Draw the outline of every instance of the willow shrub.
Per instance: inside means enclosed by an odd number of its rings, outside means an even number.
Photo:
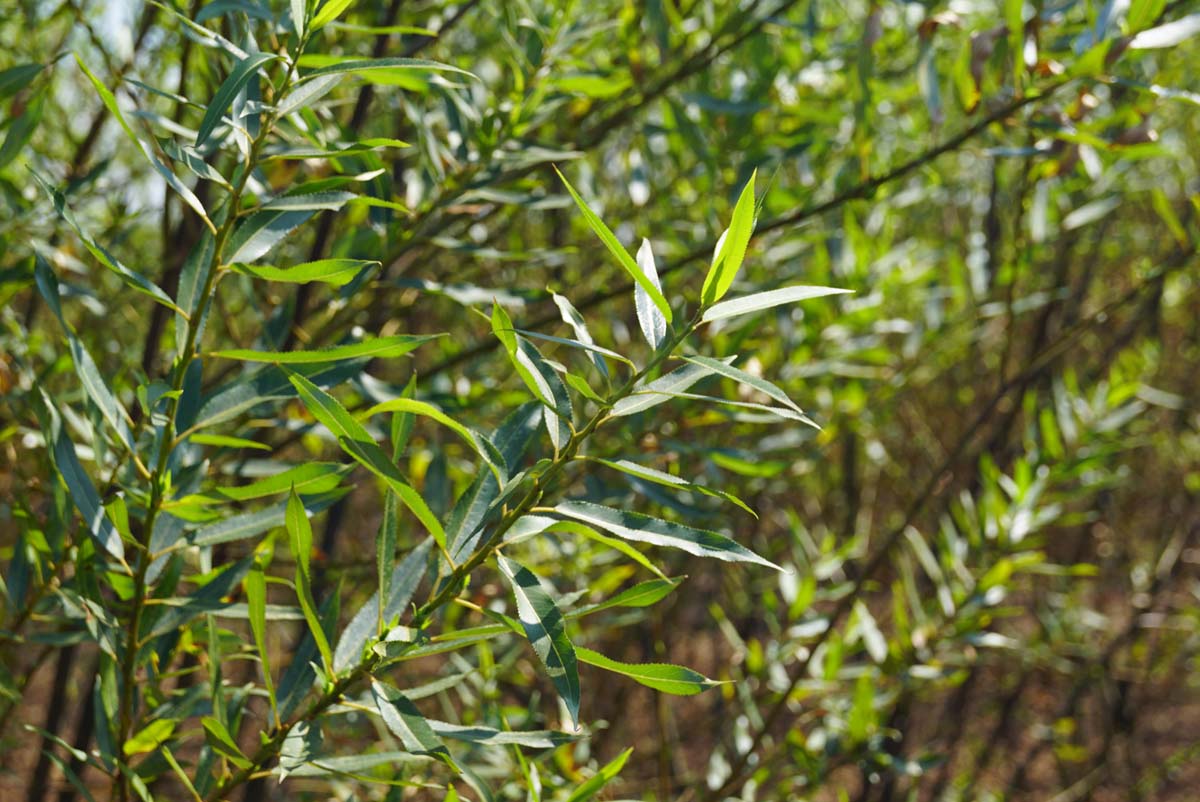
[[[647,711],[609,704],[616,688],[710,698],[708,726],[658,737],[658,777],[622,777],[621,791],[716,800],[828,792],[961,798],[984,776],[1025,686],[1079,664],[1077,692],[1141,631],[1096,648],[1097,619],[1077,581],[1098,572],[1087,547],[1059,556],[1046,532],[1077,532],[1129,478],[1130,422],[1182,401],[1150,386],[1175,346],[1109,323],[1149,296],[1175,331],[1195,222],[1172,179],[1148,188],[1139,166],[1163,155],[1144,122],[1160,103],[1195,104],[1195,95],[1158,84],[1180,71],[1175,49],[1200,30],[1173,2],[1014,4],[947,11],[853,3],[854,26],[820,3],[624,4],[616,13],[553,3],[434,6],[439,33],[466,20],[461,52],[416,59],[434,32],[398,23],[398,3],[220,1],[143,7],[126,43],[88,2],[46,10],[37,59],[0,70],[0,97],[9,103],[0,160],[5,196],[0,377],[13,418],[0,429],[6,464],[0,735],[28,732],[36,765],[14,768],[37,800],[54,772],[82,799],[386,798],[588,800],[628,768],[626,743],[590,751],[594,739]],[[682,664],[629,661],[658,608],[676,603],[712,627],[672,626],[652,639],[703,654],[715,679]],[[1081,233],[1116,219],[1126,250],[1104,256],[1103,299],[1075,269]],[[1000,715],[920,717],[927,701],[964,706],[992,672],[1018,677]],[[1081,748],[1062,733],[1077,711],[1064,707],[1050,739],[1066,785],[1102,775],[1072,775]],[[990,150],[990,199],[965,148],[1012,126],[1025,141]],[[1153,599],[1185,549],[1168,533],[1137,593]],[[823,433],[780,385],[800,378],[822,411]],[[593,162],[623,182],[621,201],[604,192]],[[52,656],[58,667],[53,691],[34,679]],[[70,733],[63,700],[81,702],[80,727]],[[763,124],[757,96],[787,107]],[[561,269],[581,252],[591,274]],[[694,79],[727,89],[676,92]],[[1180,662],[1196,651],[1180,634]]]
[[[745,185],[698,296],[681,305],[667,302],[648,239],[633,257],[563,177],[563,184],[603,248],[637,285],[632,296],[644,346],[624,354],[595,342],[568,296],[555,296],[574,336],[552,337],[519,330],[499,301],[491,307],[490,326],[526,400],[494,424],[420,399],[416,376],[400,393],[377,389],[378,402],[352,411],[340,386],[373,362],[398,358],[449,332],[410,334],[357,333],[321,349],[234,348],[205,335],[221,283],[240,280],[337,287],[342,303],[370,290],[381,262],[340,257],[286,265],[267,265],[279,245],[318,213],[361,203],[404,212],[401,204],[352,191],[362,176],[335,175],[271,187],[260,179],[264,168],[283,159],[336,160],[405,143],[391,140],[322,141],[312,135],[313,107],[345,79],[377,72],[392,76],[446,74],[466,82],[476,76],[445,64],[406,58],[324,60],[311,42],[349,3],[293,4],[287,22],[249,25],[239,44],[204,29],[209,55],[228,64],[228,75],[204,106],[195,133],[158,140],[135,131],[114,95],[79,59],[78,66],[137,151],[202,222],[205,230],[186,260],[175,296],[117,258],[74,217],[71,196],[38,176],[56,211],[96,261],[119,277],[125,289],[169,310],[175,320],[175,352],[168,372],[131,384],[137,406],[129,409],[66,319],[55,269],[38,253],[36,287],[60,324],[84,395],[73,408],[39,388],[33,394],[54,473],[81,522],[67,511],[55,532],[29,530],[6,582],[10,600],[24,600],[29,576],[43,579],[70,563],[73,581],[45,586],[47,604],[66,627],[100,646],[96,742],[85,761],[111,778],[112,799],[152,798],[150,787],[164,778],[202,799],[222,800],[256,776],[362,776],[398,762],[419,764],[382,781],[403,785],[447,784],[456,776],[479,789],[488,749],[544,749],[582,737],[586,705],[578,665],[585,662],[665,693],[696,694],[716,683],[691,669],[669,664],[627,664],[574,644],[570,632],[601,611],[651,606],[676,587],[633,543],[778,570],[777,566],[719,532],[590,502],[580,484],[591,470],[619,471],[640,480],[721,498],[738,514],[752,514],[742,500],[650,465],[595,456],[588,450],[595,432],[691,392],[706,377],[723,376],[762,392],[770,403],[710,399],[768,413],[799,426],[813,424],[779,387],[736,366],[735,355],[708,355],[706,330],[724,320],[843,291],[806,285],[730,297],[755,227],[754,177]],[[512,730],[439,721],[416,704],[433,689],[404,684],[406,663],[514,635],[527,639],[561,705],[560,729]],[[373,593],[347,620],[337,614],[346,593],[314,594],[312,517],[357,487],[380,496]],[[552,581],[523,564],[545,540],[596,539],[655,576],[587,604],[557,598]],[[459,437],[476,476],[447,513],[434,512],[404,463],[406,445],[417,420],[429,420]],[[259,447],[242,422],[276,414],[297,400],[307,414],[290,419],[340,459],[294,461],[282,452],[255,462],[254,474],[221,471],[222,455]],[[324,728],[357,712],[384,724],[388,749],[347,755],[322,740]],[[299,614],[307,629],[285,665],[271,665],[270,628]],[[503,576],[512,597],[477,606],[466,593],[485,571]],[[256,681],[233,687],[225,677],[231,659],[257,660]],[[70,431],[75,416],[91,421],[87,467]],[[218,189],[203,202],[174,170],[189,170]],[[571,349],[567,363],[551,361],[538,346],[547,341]],[[572,797],[587,798],[620,767],[613,764]],[[481,622],[445,621],[456,604],[476,611]],[[231,380],[205,392],[206,377],[233,364]],[[201,676],[176,684],[188,662]]]

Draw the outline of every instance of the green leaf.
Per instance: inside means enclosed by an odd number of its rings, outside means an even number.
[[[735,206],[730,226],[720,243],[703,285],[701,295],[702,306],[708,307],[717,302],[728,291],[741,268],[754,226],[755,201],[754,188],[756,174],[755,170],[744,188]]]
[[[448,750],[435,733],[426,719],[422,716],[413,703],[398,690],[377,680],[372,680],[372,695],[377,708],[389,730],[399,739],[406,750],[415,754],[435,756],[454,766]]]
[[[606,353],[614,358],[627,362],[624,356],[597,347],[587,327],[585,319],[566,297],[557,293],[552,293],[553,300],[559,310],[563,321],[569,325],[573,331],[577,342],[591,352],[591,359],[601,374],[607,379],[609,375],[607,365],[601,355]]]
[[[210,356],[244,361],[267,362],[278,364],[313,364],[360,358],[387,358],[396,357],[409,353],[421,345],[443,335],[394,335],[367,339],[357,343],[304,351],[270,352],[247,349],[234,349],[210,352]]]
[[[616,417],[631,415],[665,402],[674,394],[683,392],[704,378],[713,375],[713,370],[702,364],[692,363],[683,366],[655,380],[635,387],[631,394],[618,400],[613,406],[611,414]]]
[[[318,494],[330,491],[337,487],[339,481],[350,469],[338,463],[314,462],[299,465],[243,486],[235,487],[217,488],[214,492],[226,498],[241,501],[256,499],[271,495],[292,491],[305,494]]]
[[[234,448],[238,449],[245,448],[269,452],[273,450],[270,445],[242,438],[231,436],[212,434],[195,433],[189,436],[190,441],[197,444],[218,447]]]
[[[497,464],[503,459],[483,436],[469,429],[431,404],[410,398],[401,397],[378,403],[357,417],[361,421],[366,421],[378,414],[385,412],[412,414],[427,417],[454,431],[471,449],[481,456],[493,471],[499,484],[503,479]]]
[[[32,173],[34,178],[50,197],[58,214],[75,232],[89,252],[105,267],[119,276],[126,285],[137,291],[146,295],[175,312],[183,313],[165,292],[142,275],[127,268],[82,230],[73,213],[66,204],[62,193],[50,186],[36,173]]]
[[[309,219],[315,212],[310,210],[278,211],[270,210],[253,213],[239,224],[230,238],[229,247],[230,256],[226,258],[227,263],[241,262],[246,263],[254,261],[267,253],[293,230]]]
[[[253,764],[240,750],[223,723],[213,716],[206,716],[201,719],[201,723],[206,735],[206,741],[213,750],[225,757],[238,768],[245,769],[251,768]]]
[[[445,552],[445,533],[441,524],[422,498],[407,482],[396,467],[361,424],[356,420],[332,397],[300,374],[291,373],[289,377],[306,407],[322,424],[334,434],[344,451],[377,476],[385,481],[434,537],[441,550]]]
[[[385,611],[388,594],[395,566],[395,558],[398,525],[395,494],[385,492],[383,516],[376,539],[377,587],[374,595],[377,600],[378,617],[377,624],[377,633],[381,634],[388,622],[385,616]],[[337,658],[337,650],[335,650],[335,662]],[[339,649],[341,644],[339,639]]]
[[[308,0],[290,0],[290,13],[294,31],[299,38],[304,38]]]
[[[386,624],[404,613],[426,572],[432,540],[426,539],[406,555],[390,574],[390,579],[383,593],[378,589],[357,611],[340,635],[334,653],[334,670],[340,672],[354,665],[359,659],[368,641],[380,633],[380,616]],[[385,600],[381,614],[378,606],[381,596]]]
[[[742,384],[749,386],[798,413],[803,414],[802,410],[792,401],[782,389],[765,379],[755,376],[735,367],[726,361],[700,356],[693,357],[683,357],[686,361],[705,366],[714,373],[724,376]]]
[[[326,0],[319,7],[318,11],[313,17],[310,24],[310,30],[315,31],[334,20],[349,7],[353,0]]]
[[[566,704],[573,723],[577,723],[580,700],[580,690],[575,650],[566,634],[564,619],[553,600],[530,571],[517,563],[498,554],[497,559],[501,573],[508,579],[516,598],[519,618],[532,647],[546,669],[560,696]]]
[[[642,289],[657,308],[667,323],[673,321],[669,305],[659,288],[631,257],[604,222],[591,210],[559,170],[554,168],[592,230],[636,283]]]
[[[700,493],[711,497],[720,498],[730,502],[756,517],[756,513],[735,495],[724,491],[709,488],[689,481],[680,477],[626,460],[611,460],[600,458],[589,458],[598,463],[631,476],[663,486]]]
[[[633,750],[631,746],[607,764],[595,775],[583,783],[572,793],[566,802],[588,802],[606,785],[620,773]]]
[[[192,534],[188,539],[189,543],[196,546],[207,546],[251,538],[285,523],[285,505],[277,505],[270,508],[233,516],[201,528]]]
[[[659,663],[631,664],[613,660],[599,653],[584,647],[576,647],[578,658],[582,662],[626,676],[641,684],[662,692],[674,695],[694,695],[721,684],[707,678],[695,671],[681,666]]]
[[[289,371],[288,375],[289,379],[307,408],[335,437],[373,443],[373,439],[364,427],[335,399],[304,376]]]
[[[220,122],[225,113],[237,95],[255,75],[261,66],[280,57],[274,54],[265,52],[256,52],[248,55],[237,63],[229,75],[218,89],[208,106],[197,132],[195,143],[196,148],[202,148]]]
[[[640,328],[649,345],[656,351],[666,336],[667,330],[667,321],[653,304],[652,300],[639,283],[635,288],[635,309]],[[650,282],[661,291],[661,285],[649,239],[644,239],[637,253],[637,265]]]
[[[341,259],[334,258],[303,263],[287,268],[282,268],[266,265],[254,265],[236,264],[234,267],[237,271],[271,281],[289,283],[307,283],[316,281],[340,287],[348,283],[366,268],[381,263],[373,260]]]
[[[613,509],[586,502],[563,501],[553,509],[559,515],[606,531],[623,539],[680,549],[691,554],[731,562],[749,562],[780,570],[779,566],[761,557],[725,536],[708,530],[702,530],[636,513]]]
[[[10,97],[28,86],[40,73],[44,69],[44,65],[31,63],[14,66],[0,71],[0,99]]]
[[[528,355],[519,345],[519,339],[513,327],[511,319],[504,308],[497,302],[493,302],[491,321],[493,332],[504,348],[519,376],[533,395],[545,406],[553,408],[555,404],[552,391]]]
[[[127,756],[149,752],[153,751],[168,740],[175,729],[177,721],[168,719],[156,719],[126,741],[123,746],[123,753]]]
[[[616,607],[641,608],[652,606],[668,595],[681,584],[683,578],[662,578],[641,582],[602,602],[572,611],[567,614],[568,618],[580,617]]]
[[[286,523],[291,551],[296,563],[296,591],[299,602],[321,655],[327,675],[333,676],[333,656],[312,595],[310,565],[313,538],[311,526],[304,506],[298,495],[293,491],[289,497],[286,513]]]
[[[339,442],[343,449],[362,465],[385,481],[430,533],[441,550],[445,552],[445,532],[440,522],[424,500],[399,472],[395,465],[375,442],[364,442],[342,437]]]
[[[261,210],[288,211],[318,211],[322,210],[333,211],[339,210],[347,203],[359,197],[353,193],[333,191],[326,192],[314,191],[299,191],[294,193],[281,195],[271,200],[262,206]],[[302,184],[300,190],[306,189]]]
[[[246,557],[226,567],[194,593],[184,598],[161,600],[161,606],[166,609],[153,623],[143,637],[147,640],[175,631],[188,624],[200,615],[216,612],[230,606],[229,596],[234,593],[252,563],[252,557]]]
[[[213,226],[201,201],[174,173],[169,167],[161,162],[136,134],[126,120],[113,93],[88,68],[76,54],[76,62],[93,86],[103,103],[139,151],[173,190],[213,229]]]
[[[38,91],[34,97],[24,109],[21,114],[11,121],[3,142],[0,146],[0,169],[2,169],[14,160],[34,135],[41,121],[45,104],[45,91]]]
[[[551,730],[517,731],[502,731],[482,725],[463,726],[431,719],[428,722],[434,733],[441,737],[486,746],[505,746],[512,745],[535,749],[547,749],[580,740],[581,735]]]
[[[726,318],[760,311],[782,305],[825,296],[850,293],[851,290],[817,286],[792,286],[745,296],[716,304],[706,309],[702,317],[702,322],[710,322]]]
[[[51,459],[67,487],[68,494],[83,518],[87,530],[99,546],[118,560],[124,561],[124,550],[120,535],[113,523],[106,515],[95,487],[79,461],[73,444],[65,431],[53,401],[40,389],[37,409],[50,450]]]
[[[59,284],[50,266],[40,254],[35,254],[35,281],[40,293],[64,330],[76,372],[86,393],[120,441],[130,453],[134,453],[134,440],[125,409],[109,388],[90,354],[68,325],[61,308]]]
[[[277,701],[269,661],[269,653],[266,642],[266,582],[263,566],[256,563],[247,574],[243,581],[243,586],[246,596],[249,622],[261,663],[264,685],[267,691],[272,712],[277,716]]]
[[[364,76],[376,71],[402,71],[449,72],[460,74],[479,80],[476,76],[468,71],[437,62],[419,59],[393,57],[374,59],[353,59],[339,62],[315,69],[302,77],[298,83],[299,86],[319,77],[330,75],[345,75],[350,74]]]

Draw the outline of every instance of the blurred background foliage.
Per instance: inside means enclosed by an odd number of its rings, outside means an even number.
[[[650,555],[666,575],[688,577],[656,607],[615,610],[572,626],[573,639],[624,663],[673,661],[729,683],[695,696],[665,696],[589,666],[580,670],[589,739],[531,752],[481,747],[468,755],[476,780],[456,787],[463,798],[573,800],[600,768],[633,747],[606,799],[1186,800],[1200,787],[1200,385],[1200,273],[1197,269],[1200,11],[1183,0],[962,0],[916,3],[852,0],[357,1],[315,36],[300,67],[318,68],[338,57],[422,56],[478,75],[393,71],[347,81],[289,119],[250,184],[257,195],[325,178],[391,204],[321,211],[277,246],[274,265],[340,257],[383,262],[346,286],[269,284],[235,273],[221,281],[201,350],[322,348],[368,334],[451,332],[404,359],[353,363],[338,395],[351,410],[397,395],[413,375],[417,395],[473,426],[492,428],[528,397],[490,335],[486,314],[495,298],[524,330],[571,337],[550,292],[569,296],[600,345],[644,359],[629,279],[601,250],[552,170],[556,164],[629,249],[650,238],[669,301],[696,301],[708,259],[744,184],[758,170],[759,222],[737,292],[799,283],[849,288],[851,294],[721,322],[707,329],[713,350],[780,384],[821,428],[777,421],[753,409],[680,399],[597,433],[590,454],[642,463],[742,497],[759,515],[600,468],[570,485],[595,501],[721,530],[788,570],[781,573],[656,551]],[[136,417],[175,353],[175,319],[101,267],[32,176],[60,189],[81,225],[106,249],[175,296],[206,226],[130,144],[70,54],[75,52],[113,93],[142,137],[154,136],[202,204],[218,196],[226,151],[182,153],[231,64],[201,29],[275,51],[287,33],[288,3],[248,0],[176,3],[6,0],[0,22],[0,556],[6,592],[0,637],[0,797],[17,800],[104,798],[107,787],[84,758],[93,747],[99,648],[57,591],[87,580],[70,502],[51,468],[36,396],[50,394],[98,485],[111,458],[101,415],[80,386],[59,322],[35,285],[35,254],[54,267],[65,316],[115,395]],[[440,719],[499,728],[557,727],[567,721],[525,643],[504,636],[413,663],[405,677]],[[348,493],[316,518],[313,595],[345,620],[372,592],[379,494],[360,468]],[[219,431],[269,448],[211,444],[202,470],[227,486],[333,454],[297,402],[233,415]],[[178,687],[224,681],[232,706],[266,717],[248,627],[235,616],[198,619],[177,655]],[[651,574],[600,543],[559,538],[527,546],[523,558],[566,599],[598,600]],[[447,517],[478,470],[458,438],[418,420],[400,465],[437,515]],[[388,788],[418,770],[402,761],[330,776],[250,783],[245,799],[441,799],[446,790]],[[378,751],[387,735],[353,711],[324,725],[324,746],[343,756]],[[294,617],[270,622],[272,664],[287,667],[304,631]],[[254,542],[228,542],[185,569],[193,577],[254,552]],[[498,574],[481,572],[465,594],[476,605],[506,604]],[[204,396],[239,376],[240,363],[203,358]],[[155,799],[190,798],[166,765],[147,772]],[[749,402],[764,400],[752,387],[717,378],[704,392]],[[321,156],[301,153],[385,138],[408,142]],[[446,612],[445,629],[486,621],[462,605]],[[576,352],[541,341],[551,358],[579,365]],[[416,521],[400,527],[401,548],[418,542]]]

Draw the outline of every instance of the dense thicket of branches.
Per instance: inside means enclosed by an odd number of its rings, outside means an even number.
[[[0,799],[11,800],[584,799],[1187,800],[1200,785],[1200,385],[1198,118],[1200,14],[1187,2],[610,1],[168,0],[164,3],[8,0],[0,24]]]

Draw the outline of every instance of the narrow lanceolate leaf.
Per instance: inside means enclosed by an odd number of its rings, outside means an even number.
[[[545,406],[554,407],[555,403],[552,390],[530,359],[528,355],[520,346],[519,338],[513,327],[511,319],[505,310],[498,303],[494,301],[491,319],[493,332],[503,346],[519,376],[533,395]]]
[[[260,659],[264,682],[272,711],[276,711],[277,704],[274,686],[272,679],[269,658],[269,652],[266,642],[266,584],[264,571],[261,565],[256,564],[247,574],[243,581],[243,587],[246,594],[249,622]]]
[[[385,610],[389,588],[394,571],[398,521],[395,494],[385,491],[384,513],[376,539],[377,589],[374,596],[377,601],[377,634],[381,634],[388,622],[385,618]],[[335,652],[335,666],[341,646],[340,639]]]
[[[679,549],[698,556],[708,557],[730,562],[749,562],[781,570],[778,566],[742,546],[726,536],[707,530],[702,530],[636,513],[613,509],[586,502],[565,501],[555,507],[555,512],[562,516],[606,531],[623,539]]]
[[[566,802],[588,802],[612,780],[620,773],[633,750],[631,746],[607,764],[595,775],[583,783],[572,793]]]
[[[307,378],[297,373],[289,373],[289,379],[297,391],[309,412],[336,437],[365,442],[375,442],[368,431],[335,399]]]
[[[646,275],[607,226],[587,205],[563,175],[556,169],[557,173],[581,212],[589,226],[619,263],[647,295],[668,324],[672,319],[670,307],[658,286]]]
[[[713,374],[713,370],[703,364],[689,363],[653,381],[636,387],[631,394],[617,401],[612,410],[612,416],[628,416],[668,401],[672,394],[685,392],[699,381]]]
[[[387,623],[404,613],[426,572],[432,541],[428,538],[407,554],[393,570],[386,586],[382,586],[355,614],[340,635],[334,653],[334,670],[340,672],[352,666],[359,660],[368,641],[380,633],[379,618]],[[381,597],[383,601],[382,614],[379,609]]]
[[[81,228],[62,194],[47,183],[36,173],[32,173],[33,177],[50,197],[58,214],[75,232],[89,252],[106,268],[118,275],[125,284],[136,291],[144,294],[175,312],[182,312],[179,308],[164,291],[144,276],[131,270],[121,263]]]
[[[41,404],[38,411],[49,447],[52,460],[67,487],[69,496],[82,516],[88,532],[100,547],[119,560],[124,560],[124,550],[119,531],[107,516],[92,480],[84,470],[76,454],[74,445],[67,434],[53,402],[44,392],[40,391]]]
[[[640,328],[649,345],[656,350],[667,334],[667,322],[639,283],[635,288],[635,306]],[[637,266],[652,284],[661,291],[661,285],[649,239],[644,239],[637,253]]]
[[[241,751],[225,726],[217,718],[207,715],[200,720],[206,736],[206,742],[216,752],[222,755],[232,763],[239,768],[246,769],[252,767],[252,763]]]
[[[728,291],[741,268],[754,226],[755,199],[754,195],[755,171],[745,186],[735,206],[730,226],[720,242],[715,256],[702,288],[701,299],[703,306],[707,307],[717,302]]]
[[[553,446],[557,453],[563,449],[573,433],[573,407],[569,393],[554,367],[546,360],[535,346],[527,340],[520,340],[519,345],[520,356],[525,363],[530,365],[544,387],[548,388],[553,403],[543,408],[543,419]]]
[[[264,451],[273,451],[272,447],[267,444],[238,437],[224,435],[195,433],[189,436],[189,440],[195,444],[219,447],[240,449],[245,448]]]
[[[684,490],[723,499],[732,503],[756,517],[756,513],[735,495],[691,482],[681,477],[625,460],[611,460],[600,458],[590,458],[594,461],[613,469],[642,480],[679,490]]]
[[[348,202],[355,200],[358,196],[353,193],[336,191],[322,192],[310,192],[282,195],[271,200],[262,207],[263,210],[288,211],[317,211],[322,210],[335,211],[340,209]]]
[[[527,637],[567,707],[573,723],[578,722],[580,695],[577,661],[574,648],[566,634],[564,619],[553,600],[529,570],[501,555],[496,556],[501,571],[509,581],[517,601],[518,615]]]
[[[103,103],[139,151],[173,190],[212,228],[212,224],[203,205],[199,199],[175,174],[170,167],[164,164],[142,141],[136,134],[126,120],[113,93],[89,69],[76,54],[76,60],[79,66],[93,86]]]
[[[388,71],[409,70],[424,72],[449,72],[465,75],[478,80],[475,75],[465,70],[437,62],[419,59],[395,57],[391,58],[367,59],[342,61],[312,70],[300,79],[299,86],[303,86],[308,81],[329,75],[368,75],[372,72],[382,70]]]
[[[418,415],[430,418],[455,432],[476,453],[483,458],[495,475],[498,482],[503,482],[502,469],[502,457],[490,443],[481,435],[469,429],[429,403],[410,398],[401,397],[379,403],[360,415],[359,419],[365,421],[380,413],[389,412]]]
[[[518,731],[503,731],[477,724],[466,726],[431,719],[428,722],[435,734],[441,737],[487,746],[505,746],[512,745],[535,749],[546,749],[579,740],[581,736],[565,732],[550,730]],[[414,696],[410,691],[409,696]]]
[[[125,409],[109,388],[90,354],[68,325],[61,308],[57,278],[49,265],[40,254],[35,254],[35,281],[42,296],[64,330],[77,374],[85,391],[124,446],[133,454],[134,440]]]
[[[123,751],[126,756],[154,751],[169,739],[175,728],[177,722],[169,719],[157,719],[152,721],[136,734],[126,741]]]
[[[290,373],[289,378],[308,410],[333,434],[344,451],[377,476],[384,480],[429,531],[441,549],[445,552],[445,533],[441,523],[418,493],[407,482],[394,463],[378,445],[364,427],[334,398],[299,373]]]
[[[243,486],[219,488],[213,492],[225,498],[241,501],[250,500],[293,490],[298,494],[312,495],[328,492],[336,488],[342,476],[348,472],[348,467],[337,463],[315,462],[299,465]]]
[[[41,64],[31,63],[19,65],[0,71],[0,99],[10,97],[30,84],[45,67]]]
[[[705,366],[715,373],[755,389],[796,412],[803,414],[802,410],[792,401],[782,389],[769,381],[746,372],[724,361],[701,356],[685,357],[686,361]]]
[[[671,664],[656,663],[634,664],[616,661],[585,647],[576,647],[578,657],[581,662],[626,676],[641,684],[662,692],[674,695],[694,695],[720,684],[689,668]]]
[[[290,10],[292,25],[297,37],[303,37],[305,32],[306,15],[308,0],[290,0]]]
[[[363,270],[370,266],[379,265],[378,261],[334,258],[304,263],[287,268],[282,268],[266,265],[235,265],[235,270],[270,281],[286,283],[299,283],[320,282],[339,287],[348,283]]]
[[[312,595],[310,563],[312,546],[312,530],[305,508],[298,495],[293,492],[289,497],[286,513],[286,523],[292,555],[296,563],[296,591],[300,605],[323,660],[326,672],[331,675],[333,671],[333,655]]]
[[[407,354],[423,344],[442,335],[393,335],[368,339],[361,342],[306,351],[270,352],[247,349],[234,349],[211,352],[210,356],[244,361],[267,362],[278,364],[313,364],[360,358],[390,358]]]
[[[398,690],[376,680],[372,680],[372,695],[378,711],[390,731],[399,739],[406,750],[413,753],[439,757],[453,766],[448,750],[435,733],[426,719],[422,716],[413,703]]]
[[[643,581],[600,603],[576,609],[567,614],[567,618],[574,618],[617,607],[642,608],[652,606],[672,592],[682,582],[684,578],[665,578]]]
[[[197,132],[195,143],[196,148],[203,147],[219,123],[236,96],[251,80],[262,65],[279,57],[271,53],[257,52],[248,55],[237,63],[232,71],[219,88],[209,104]]]
[[[557,293],[553,293],[552,297],[564,322],[570,326],[575,335],[577,341],[584,346],[592,346],[596,345],[587,327],[586,322],[581,314],[567,298]],[[600,355],[608,349],[600,350],[591,351],[591,358],[602,375],[607,378],[609,374],[606,362]],[[616,358],[626,361],[623,356],[615,355]]]
[[[267,253],[293,230],[310,218],[315,212],[311,210],[266,210],[252,214],[240,223],[230,238],[228,262],[253,262]]]
[[[314,15],[310,24],[310,29],[314,31],[318,30],[325,25],[334,20],[350,6],[352,0],[325,0],[319,6],[316,14]]]
[[[778,306],[815,298],[852,292],[851,290],[817,286],[793,286],[754,294],[718,303],[705,310],[702,317],[703,322],[710,322],[722,319],[760,311]]]

